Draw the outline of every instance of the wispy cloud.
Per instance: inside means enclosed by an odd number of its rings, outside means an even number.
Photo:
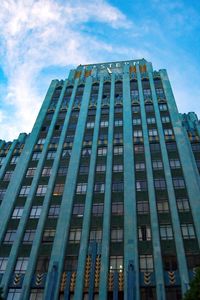
[[[132,24],[120,10],[104,1],[87,1],[87,5],[82,1],[70,1],[62,2],[50,0],[29,0],[25,1],[21,0],[2,0],[0,12],[0,36],[2,53],[0,61],[8,80],[7,86],[0,86],[6,89],[6,97],[2,100],[4,105],[2,105],[0,118],[1,138],[11,139],[17,136],[20,131],[30,131],[41,103],[41,96],[37,88],[37,81],[40,73],[45,67],[54,66],[77,65],[85,62],[94,60],[104,52],[112,52],[112,44],[101,41],[96,36],[80,30],[81,25],[91,22],[98,22],[103,24],[114,30],[120,29],[128,29]],[[13,110],[13,115],[8,113]]]

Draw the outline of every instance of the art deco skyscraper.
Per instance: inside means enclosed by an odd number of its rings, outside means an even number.
[[[150,300],[180,299],[188,287],[196,267],[200,264],[200,124],[195,114],[182,115],[178,112],[166,70],[154,71],[151,64],[145,60],[136,60],[89,65],[81,65],[70,71],[69,77],[64,81],[53,80],[48,91],[32,131],[29,135],[21,134],[18,139],[11,143],[0,141],[0,202],[0,278],[6,299],[34,300],[39,299],[51,300],[64,299],[100,299]]]

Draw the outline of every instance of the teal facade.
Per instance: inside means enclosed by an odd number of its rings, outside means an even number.
[[[0,283],[3,289],[5,299],[20,300],[36,299],[53,300],[109,299],[120,300],[171,300],[182,299],[197,268],[200,264],[200,123],[195,113],[179,114],[166,70],[154,71],[151,63],[143,59],[87,65],[81,65],[70,71],[67,80],[52,80],[32,131],[29,135],[22,134],[11,143],[0,140]]]

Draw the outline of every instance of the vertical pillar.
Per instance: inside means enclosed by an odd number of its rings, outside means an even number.
[[[96,160],[98,143],[99,128],[101,113],[101,104],[103,89],[103,83],[104,77],[103,79],[103,75],[100,79],[99,91],[97,103],[97,107],[95,121],[92,145],[92,150],[91,154],[89,171],[88,180],[88,184],[85,202],[85,206],[83,220],[82,230],[79,253],[76,280],[75,292],[74,296],[74,300],[78,300],[82,298],[83,293],[84,281],[85,268],[86,258],[88,251],[88,244],[91,218],[93,189],[95,177]]]
[[[20,157],[12,177],[1,205],[0,218],[0,242],[4,241],[3,240],[5,231],[14,207],[15,200],[18,195],[24,175],[25,173],[31,156],[36,142],[42,125],[44,119],[48,108],[51,101],[52,96],[58,82],[57,80],[52,81],[42,106],[39,113],[32,131],[29,137],[27,138],[24,149]]]
[[[35,235],[30,254],[28,266],[23,282],[22,290],[23,300],[29,300],[29,293],[31,282],[34,272],[37,259],[42,238],[48,212],[55,182],[62,152],[66,133],[74,101],[78,80],[76,80],[74,86],[68,109],[67,111],[58,145],[56,156],[53,163],[51,175],[49,179],[47,192],[44,198],[43,205],[40,217],[38,221],[37,229]],[[58,112],[61,105],[64,94],[68,81],[66,80],[64,84],[63,89],[60,96],[60,100],[57,105],[58,107]],[[58,118],[56,114],[55,120]]]
[[[103,226],[102,246],[101,257],[100,283],[99,286],[99,299],[107,299],[107,292],[108,294],[107,287],[108,283],[109,261],[110,239],[111,215],[111,202],[112,180],[112,172],[113,150],[113,138],[114,116],[114,100],[115,80],[115,76],[113,73],[111,76],[111,86],[110,103],[109,116],[108,139],[107,157],[106,164],[106,169],[105,188],[104,203]]]
[[[6,271],[3,276],[1,284],[4,286],[4,293],[6,294],[8,287],[9,281],[13,271],[16,261],[18,255],[18,251],[21,245],[21,244],[23,237],[26,224],[32,207],[32,203],[36,193],[38,184],[40,177],[44,164],[49,145],[56,122],[62,100],[62,96],[64,95],[64,89],[63,89],[56,108],[47,136],[45,142],[41,157],[38,163],[34,177],[32,181],[30,191],[28,195],[24,206],[23,213],[21,218],[17,229],[16,238],[12,246],[7,266]],[[30,160],[30,155],[29,158]]]
[[[140,299],[139,278],[138,249],[137,221],[136,195],[135,184],[133,141],[132,122],[130,88],[129,65],[124,65],[123,84],[123,129],[124,151],[124,300],[136,300]],[[130,261],[132,261],[135,272],[135,283],[134,298],[132,299],[128,297],[128,276],[127,276],[129,264]]]
[[[87,77],[81,107],[78,120],[70,162],[69,161],[68,173],[66,179],[60,210],[60,213],[57,225],[56,232],[53,245],[51,257],[49,265],[49,271],[51,271],[55,263],[58,264],[57,275],[57,279],[54,283],[54,289],[52,294],[49,293],[50,288],[51,284],[51,280],[50,273],[48,273],[46,282],[45,286],[44,297],[46,299],[57,300],[59,292],[61,276],[63,268],[63,265],[68,238],[70,227],[70,222],[73,204],[73,200],[74,194],[76,187],[76,182],[81,154],[83,140],[89,102],[92,82],[92,77]]]
[[[151,224],[152,240],[153,247],[154,265],[156,281],[156,287],[157,299],[165,299],[165,293],[164,278],[162,260],[159,229],[159,225],[157,213],[156,198],[155,194],[154,185],[152,166],[150,150],[148,135],[148,131],[146,118],[145,107],[143,92],[140,72],[139,65],[136,66],[139,94],[141,106],[141,117],[143,134],[146,169],[149,199],[150,211]]]
[[[164,89],[168,103],[169,108],[170,112],[171,120],[174,130],[175,137],[177,142],[177,146],[183,171],[185,181],[187,189],[195,226],[198,242],[200,247],[200,204],[199,206],[200,200],[200,190],[199,181],[195,175],[194,169],[193,169],[191,157],[183,131],[181,121],[178,112],[174,97],[168,77],[166,70],[160,70],[160,73]]]
[[[171,173],[168,157],[163,130],[162,125],[159,108],[153,78],[152,69],[151,65],[147,62],[147,67],[150,84],[151,89],[152,93],[154,107],[158,132],[159,136],[161,150],[163,162],[164,172],[166,174],[165,178],[167,187],[170,209],[172,223],[173,229],[176,248],[179,270],[181,281],[182,292],[185,293],[186,291],[186,285],[188,284],[189,280],[184,248],[181,229],[180,226],[179,217],[176,204],[176,199],[174,191]],[[169,105],[169,113],[171,109]]]

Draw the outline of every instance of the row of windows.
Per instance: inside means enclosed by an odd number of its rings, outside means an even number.
[[[149,225],[140,225],[138,228],[138,237],[139,241],[151,241],[151,230]],[[161,240],[170,240],[174,239],[172,226],[169,224],[160,225],[160,236]],[[181,228],[183,239],[195,239],[195,232],[193,224],[181,224]],[[75,228],[70,230],[69,235],[69,243],[80,243],[82,228]],[[111,231],[111,242],[123,242],[123,228],[112,228]],[[53,242],[55,236],[56,230],[54,229],[46,229],[43,234],[42,243],[49,243]],[[90,241],[94,240],[101,243],[102,237],[102,228],[93,228],[90,232]],[[11,244],[15,241],[16,237],[16,230],[8,230],[5,235],[4,244]],[[35,230],[26,230],[23,239],[23,243],[28,244],[32,243],[35,236]]]

